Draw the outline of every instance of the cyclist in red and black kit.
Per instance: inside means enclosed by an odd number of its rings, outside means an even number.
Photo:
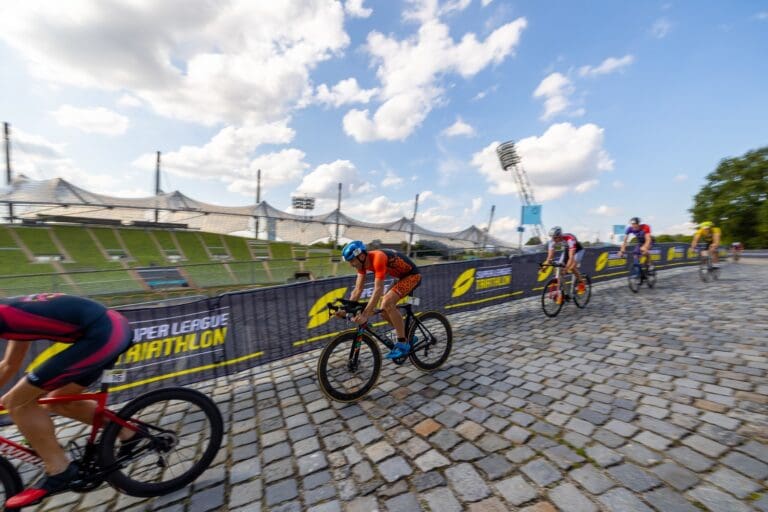
[[[578,289],[581,293],[584,288],[584,279],[579,271],[579,267],[585,253],[583,246],[573,234],[568,233],[564,233],[561,227],[555,226],[549,232],[550,238],[546,262],[548,264],[552,263],[555,251],[557,245],[563,245],[563,252],[559,260],[560,263],[565,265],[564,269],[566,273],[570,272],[574,273],[577,278],[579,283]]]
[[[362,241],[352,241],[343,248],[342,255],[357,271],[357,278],[355,287],[350,297],[353,301],[359,300],[364,288],[366,272],[374,272],[374,288],[373,293],[364,311],[352,320],[359,324],[364,324],[372,316],[379,301],[383,297],[381,301],[382,315],[388,323],[394,327],[398,340],[393,349],[385,357],[392,359],[408,356],[410,350],[410,340],[406,341],[405,327],[403,319],[397,308],[397,302],[408,295],[420,284],[421,278],[418,267],[405,255],[397,251],[386,249],[367,251]],[[397,279],[396,283],[384,295],[384,282],[387,274]]]
[[[4,386],[21,368],[31,342],[42,339],[71,344],[68,348],[52,356],[20,380],[0,399],[20,431],[44,462],[46,475],[32,486],[6,501],[6,508],[16,508],[31,505],[50,495],[67,490],[78,478],[79,469],[75,463],[70,461],[57,440],[49,411],[89,424],[92,423],[96,405],[95,401],[82,401],[42,406],[36,400],[42,396],[79,394],[100,378],[104,369],[110,367],[131,344],[132,333],[126,317],[89,299],[61,294],[37,294],[28,296],[0,300],[0,338],[7,340],[3,358],[0,362],[0,387]],[[126,432],[119,434],[124,444],[139,441],[128,438],[134,433]]]

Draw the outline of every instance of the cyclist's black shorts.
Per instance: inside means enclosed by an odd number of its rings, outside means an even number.
[[[98,380],[104,369],[111,367],[122,353],[132,344],[132,332],[126,318],[115,311],[107,310],[103,315],[86,327],[81,336],[68,347],[32,370],[27,376],[28,382],[37,387],[51,391],[73,382],[86,387]]]

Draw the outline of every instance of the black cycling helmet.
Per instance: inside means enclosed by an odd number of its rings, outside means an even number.
[[[639,217],[633,217],[629,219],[629,224],[638,224],[638,226],[641,222]]]

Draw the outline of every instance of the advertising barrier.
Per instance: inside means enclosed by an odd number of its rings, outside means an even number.
[[[354,286],[354,275],[225,294],[181,305],[120,311],[130,320],[134,333],[133,344],[118,360],[116,367],[127,372],[126,382],[112,387],[117,400],[128,399],[153,387],[187,384],[233,373],[320,347],[341,332],[353,326],[348,322],[330,317],[325,306],[336,299],[349,296]],[[539,263],[545,259],[543,253],[519,256],[436,264],[421,267],[422,281],[414,293],[421,301],[416,310],[437,310],[447,314],[473,310],[521,298],[539,295],[545,283],[553,273],[552,267],[539,271]],[[593,283],[628,276],[631,252],[620,258],[616,248],[587,248],[581,266],[582,271],[590,275]],[[697,263],[696,254],[682,244],[657,244],[652,251],[652,259],[659,270]],[[33,342],[24,371],[30,370],[68,346],[60,343],[48,344]],[[373,276],[369,274],[363,298],[369,297],[373,289]]]

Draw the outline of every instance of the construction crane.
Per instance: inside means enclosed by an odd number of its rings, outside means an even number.
[[[516,183],[521,203],[525,206],[532,206],[537,204],[526,172],[521,163],[521,160],[516,151],[515,145],[513,141],[508,141],[499,145],[496,150],[502,169],[511,173]],[[532,229],[535,235],[543,244],[545,229],[543,224],[534,224]]]

